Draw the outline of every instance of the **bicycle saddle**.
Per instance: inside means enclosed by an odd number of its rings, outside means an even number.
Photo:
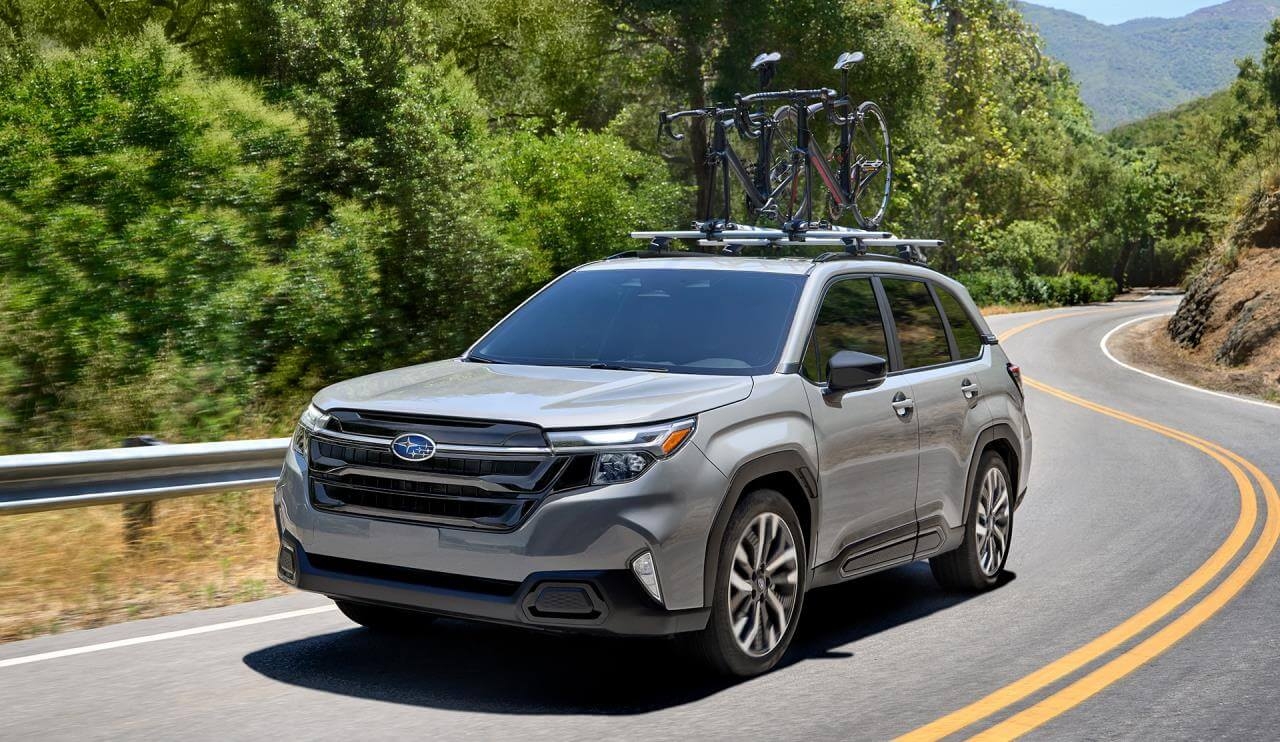
[[[834,70],[849,70],[855,65],[863,61],[865,56],[861,51],[855,52],[846,52],[840,55],[834,66]]]
[[[765,65],[771,65],[776,63],[780,60],[781,56],[779,52],[774,52],[770,53],[762,53],[755,58],[750,67],[751,70],[754,71]]]

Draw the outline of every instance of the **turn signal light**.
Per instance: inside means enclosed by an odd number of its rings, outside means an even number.
[[[662,443],[661,447],[664,455],[669,455],[679,448],[680,444],[693,432],[693,426],[678,428],[672,431]]]

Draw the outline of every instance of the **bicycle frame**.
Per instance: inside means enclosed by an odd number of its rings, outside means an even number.
[[[759,214],[768,213],[775,203],[779,194],[787,187],[794,176],[789,176],[776,186],[770,188],[769,177],[771,162],[773,130],[771,126],[763,123],[757,136],[762,141],[757,150],[757,163],[754,177],[749,172],[729,141],[727,136],[729,128],[736,125],[734,119],[725,116],[735,109],[717,111],[713,121],[714,131],[712,142],[708,155],[708,167],[714,169],[718,167],[722,189],[722,206],[723,221],[728,224],[731,220],[731,208],[730,175],[735,178],[746,194],[752,213]],[[711,204],[708,204],[707,222],[712,219]]]
[[[798,135],[797,158],[803,158],[806,169],[806,205],[805,223],[812,223],[813,202],[810,182],[815,169],[827,191],[840,209],[850,208],[857,196],[881,168],[875,167],[863,178],[862,163],[849,163],[852,146],[852,131],[859,121],[860,115],[856,110],[843,117],[835,111],[841,108],[851,108],[852,104],[846,96],[834,101],[825,98],[822,102],[812,104],[792,103],[797,115]],[[823,151],[820,144],[813,138],[809,123],[813,116],[824,109],[828,112],[828,118],[840,128],[840,140],[835,153],[843,153],[843,164],[837,172],[833,170],[832,161]]]

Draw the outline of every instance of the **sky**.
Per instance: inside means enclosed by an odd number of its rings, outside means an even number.
[[[1179,17],[1199,8],[1218,4],[1224,0],[1028,0],[1037,4],[1070,11],[1083,15],[1093,20],[1107,24],[1114,24],[1141,17]]]

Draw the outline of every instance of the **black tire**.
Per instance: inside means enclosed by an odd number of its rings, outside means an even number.
[[[986,451],[982,456],[970,487],[968,508],[963,541],[958,548],[930,559],[931,571],[941,586],[949,590],[963,592],[975,592],[989,590],[996,585],[1007,561],[1012,543],[1013,527],[1013,482],[1007,464],[1001,456],[993,451]],[[981,535],[978,530],[983,527],[980,515],[984,500],[983,489],[993,473],[1004,485],[1003,495],[993,493],[991,502],[986,506],[987,514],[986,536]],[[1004,537],[998,555],[994,552],[999,535]],[[988,542],[993,551],[989,555],[984,549]],[[999,505],[1001,495],[1005,502]]]
[[[382,633],[408,634],[423,632],[434,620],[434,616],[421,612],[335,599],[333,599],[338,608],[347,618],[368,629]]]
[[[852,177],[863,182],[854,185],[851,203],[855,218],[861,228],[871,230],[877,229],[883,221],[888,208],[892,190],[892,155],[889,131],[883,114],[875,103],[868,101],[859,105],[857,112],[857,122],[854,127],[850,167],[856,169]],[[876,162],[878,166],[873,175],[860,177],[856,171],[862,162]]]
[[[748,677],[766,672],[774,667],[785,654],[794,636],[802,610],[808,575],[807,553],[799,519],[787,499],[775,490],[759,489],[744,495],[729,520],[719,552],[719,562],[710,618],[705,629],[687,637],[696,653],[715,672],[729,676]],[[783,541],[781,531],[775,531],[765,537],[767,553],[755,558],[756,564],[782,561],[788,548],[794,550],[794,585],[780,578],[776,583],[762,571],[756,572],[765,578],[757,599],[756,578],[745,580],[752,588],[751,597],[737,602],[738,610],[755,616],[757,636],[778,637],[770,649],[771,638],[760,639],[759,653],[752,654],[744,648],[734,630],[735,621],[731,595],[730,578],[735,571],[735,555],[740,544],[749,542],[748,528],[758,526],[762,520],[766,524],[760,528],[775,528],[779,522],[787,526],[790,545]],[[764,621],[765,631],[759,632],[761,612],[752,614],[752,610],[771,611],[771,605],[782,605],[787,620],[782,631],[769,633],[768,624],[778,614],[770,612]],[[772,575],[780,575],[788,564],[784,562]],[[750,629],[750,618],[746,618],[743,629]],[[757,528],[751,535],[761,533]]]

